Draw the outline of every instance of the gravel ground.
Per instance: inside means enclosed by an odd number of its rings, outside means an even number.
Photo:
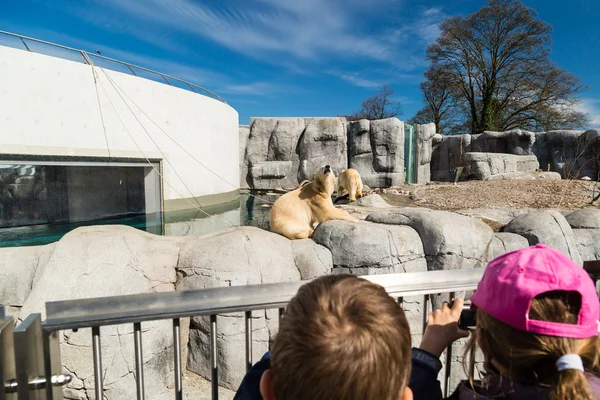
[[[589,207],[593,196],[595,183],[587,181],[567,180],[548,181],[542,180],[503,180],[501,181],[473,181],[461,182],[455,185],[446,183],[434,183],[427,185],[407,185],[397,188],[375,190],[374,193],[379,193],[390,205],[405,206],[416,206],[442,210],[459,210],[485,208],[539,208],[572,209]],[[596,196],[600,191],[600,183],[595,188]],[[599,207],[600,201],[595,201],[594,206]]]

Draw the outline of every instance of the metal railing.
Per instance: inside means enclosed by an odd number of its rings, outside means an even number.
[[[22,45],[22,49],[28,51],[43,54],[47,54],[42,51],[36,51],[29,42],[40,44],[67,51],[75,55],[75,59],[68,58],[53,54],[51,55],[61,58],[82,62],[89,65],[94,65],[99,62],[94,63],[92,60],[99,60],[106,61],[111,65],[117,64],[126,68],[121,71],[136,76],[140,76],[140,72],[149,74],[150,79],[165,83],[169,85],[200,94],[204,94],[212,98],[227,104],[225,100],[215,93],[205,88],[181,79],[159,72],[133,64],[118,60],[82,50],[58,44],[5,31],[0,30],[0,35],[17,39],[15,43]],[[106,68],[115,70],[117,69],[108,67]],[[174,82],[180,83],[176,86]]]
[[[52,302],[46,303],[46,320],[42,322],[40,314],[32,314],[16,327],[13,319],[4,315],[4,309],[0,305],[0,382],[4,382],[4,391],[0,390],[0,400],[47,399],[62,399],[62,386],[70,382],[71,376],[62,374],[59,343],[59,331],[91,328],[95,390],[95,399],[102,399],[103,389],[101,346],[101,327],[133,323],[135,359],[135,373],[137,400],[145,399],[142,342],[142,323],[159,320],[172,320],[174,377],[175,399],[183,399],[180,328],[180,319],[187,317],[208,316],[210,321],[209,335],[211,388],[212,399],[218,399],[218,366],[217,325],[218,315],[243,312],[245,321],[245,359],[246,371],[252,366],[252,311],[278,309],[280,319],[287,304],[305,282],[297,282],[255,285],[95,298]],[[451,300],[456,292],[475,290],[483,274],[484,268],[362,276],[381,286],[402,305],[405,297],[422,295],[423,330],[426,324],[428,313],[431,309],[431,295],[448,293]],[[446,396],[450,393],[452,350],[452,345],[446,350],[443,385],[443,390]],[[591,275],[597,273],[598,264],[587,263],[586,268]],[[474,367],[474,357],[469,360],[471,374]]]
[[[25,397],[29,391],[45,389],[45,399],[62,399],[61,386],[71,381],[70,375],[62,375],[58,342],[58,333],[63,330],[92,329],[92,348],[96,399],[103,399],[101,343],[101,327],[124,324],[133,324],[135,353],[137,399],[145,399],[144,386],[142,339],[142,322],[170,319],[172,323],[174,354],[174,375],[175,399],[183,399],[180,328],[180,319],[187,317],[208,316],[210,321],[210,351],[211,393],[213,399],[218,399],[218,372],[217,323],[218,315],[243,312],[245,321],[245,358],[246,370],[252,366],[252,312],[256,310],[278,309],[280,319],[286,305],[305,281],[299,282],[255,285],[96,298],[52,302],[46,303],[46,319],[42,322],[39,313],[30,316],[14,329],[14,358],[0,362],[6,366],[17,358],[24,361],[17,362],[15,370],[0,370],[0,379],[5,382],[5,393],[11,393],[17,390],[19,394],[18,400],[29,398]],[[430,295],[440,293],[451,293],[475,289],[483,273],[483,269],[458,270],[364,276],[364,278],[381,285],[401,304],[406,296],[423,296],[423,329],[431,306]],[[12,319],[2,321],[2,316],[0,311],[0,336],[2,349],[10,349],[13,344],[5,342],[13,336],[11,329]],[[451,364],[449,360],[451,352],[447,351],[444,390],[448,393]],[[34,354],[43,355],[43,368],[34,361]],[[0,356],[6,357],[8,353],[4,350]]]

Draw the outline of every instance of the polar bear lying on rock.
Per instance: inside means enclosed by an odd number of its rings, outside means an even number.
[[[302,185],[297,189],[285,194],[275,201],[270,213],[270,228],[272,232],[278,233],[290,239],[304,239],[312,236],[315,225],[330,220],[344,220],[356,222],[360,220],[345,211],[337,208],[333,204],[331,196],[335,189],[336,179],[329,164],[317,171],[314,181]]]

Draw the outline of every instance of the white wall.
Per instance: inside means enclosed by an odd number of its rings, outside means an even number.
[[[238,113],[230,106],[205,96],[164,84],[109,70],[104,70],[124,92],[136,104],[176,141],[199,160],[231,184],[225,183],[195,161],[170,140],[131,102],[123,96],[165,156],[164,158],[134,117],[100,68],[61,59],[11,48],[0,46],[0,154],[56,155],[97,157],[108,157],[107,142],[112,157],[142,158],[163,159],[164,178],[169,184],[163,181],[164,201],[230,192],[239,188],[239,150]],[[112,107],[111,101],[133,138],[127,133]],[[106,129],[106,139],[103,128],[102,115]],[[98,82],[95,86],[94,71]],[[134,139],[142,151],[138,151]]]

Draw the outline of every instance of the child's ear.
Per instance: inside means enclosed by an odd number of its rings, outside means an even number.
[[[260,381],[260,392],[262,396],[263,400],[275,400],[273,385],[272,373],[268,368],[262,375]],[[411,398],[408,400],[412,400],[412,396]]]
[[[413,400],[414,398],[412,390],[407,386],[406,386],[404,390],[402,395],[401,400]]]

